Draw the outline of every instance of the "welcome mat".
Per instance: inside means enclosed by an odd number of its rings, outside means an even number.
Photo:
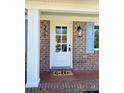
[[[53,71],[53,76],[68,76],[73,75],[72,71]]]

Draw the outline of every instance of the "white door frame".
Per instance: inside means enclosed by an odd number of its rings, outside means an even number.
[[[53,34],[55,33],[52,33],[52,29],[51,28],[53,28],[52,25],[53,27],[53,22],[60,22],[64,23],[62,22],[67,23],[69,23],[71,25],[69,26],[71,31],[70,32],[70,38],[71,42],[70,40],[71,48],[70,54],[71,52],[70,57],[70,67],[72,70],[73,66],[73,60],[72,62],[73,57],[73,53],[72,55],[73,51],[72,53],[73,49],[73,26],[72,28],[73,25],[71,21],[61,21],[63,20],[60,21],[56,20],[58,21],[54,20],[50,20],[50,64],[50,69],[52,69],[52,49],[53,51],[52,46],[53,45],[51,41],[53,40],[54,36]],[[62,23],[60,23],[60,24],[61,24]]]

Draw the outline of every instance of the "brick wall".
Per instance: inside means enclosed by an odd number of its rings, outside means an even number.
[[[78,34],[76,30],[78,28],[76,28],[77,26],[86,27],[86,22],[84,22],[74,21],[73,24],[73,66],[74,70],[77,70],[90,71],[88,70],[93,71],[98,71],[99,67],[99,51],[96,51],[92,54],[86,54],[85,50],[86,36],[86,31],[83,32],[83,36],[82,37],[78,37]],[[50,57],[50,21],[48,20],[41,20],[40,23],[41,24],[40,27],[41,31],[40,29],[41,35],[41,44],[40,48],[41,46],[40,55],[41,55],[40,59],[41,65],[40,64],[41,68],[42,71],[49,70],[50,60],[49,61]]]
[[[40,57],[41,55],[40,60],[40,64],[41,62],[40,67],[42,71],[45,70],[49,70],[49,64],[50,60],[49,62],[50,55],[49,57],[50,53],[50,21],[48,20],[41,20],[40,23],[40,32],[41,36],[40,41],[40,48],[41,46],[40,53]]]
[[[78,37],[78,34],[76,30],[77,28],[77,26],[86,27],[86,22],[82,22],[74,21],[73,24],[73,66],[74,70],[78,70],[89,71],[98,71],[99,67],[99,51],[96,51],[92,54],[86,54],[85,50],[86,40],[86,29],[83,33],[83,36],[82,37]]]

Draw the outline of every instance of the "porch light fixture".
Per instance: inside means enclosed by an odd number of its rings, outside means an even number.
[[[81,37],[83,32],[83,27],[82,29],[79,25],[77,28],[78,36]]]

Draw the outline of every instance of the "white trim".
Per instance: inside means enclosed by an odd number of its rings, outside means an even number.
[[[71,44],[71,69],[73,69],[73,22],[72,22],[70,27],[71,31],[70,36],[71,40],[70,38],[71,42],[70,41]]]
[[[51,33],[52,35],[51,29],[52,25],[51,27],[51,19],[50,22],[50,55],[49,60],[50,64],[49,62],[50,66],[49,66],[51,70],[52,66],[51,61],[52,60],[51,55],[52,57],[51,53],[52,47],[51,48],[52,42],[51,44],[52,37]]]
[[[94,51],[99,51],[99,48],[94,48]]]
[[[40,77],[37,82],[27,83],[26,84],[26,88],[37,87],[38,87],[40,82]]]

